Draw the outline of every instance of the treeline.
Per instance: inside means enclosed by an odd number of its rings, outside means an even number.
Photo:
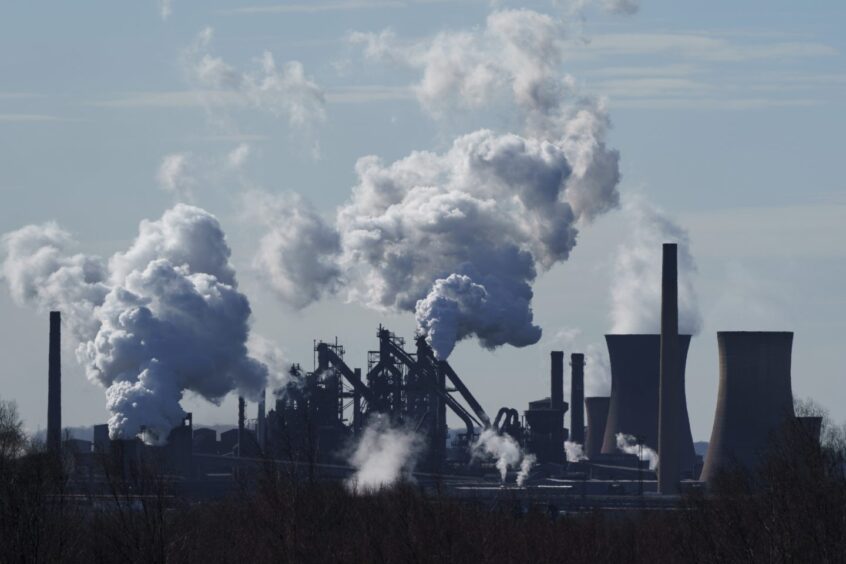
[[[81,505],[66,495],[67,475],[63,465],[26,441],[22,433],[0,434],[0,562],[458,562],[693,562],[846,562],[846,487],[843,433],[829,429],[821,447],[797,425],[778,439],[758,474],[726,474],[709,494],[694,493],[682,499],[677,510],[598,512],[558,517],[541,506],[518,511],[515,503],[506,502],[495,508],[420,492],[412,483],[360,497],[352,494],[341,484],[305,480],[269,469],[259,474],[253,488],[229,499],[194,504],[171,496],[167,482],[152,473],[125,480],[106,466],[108,502]],[[18,436],[16,446],[9,448],[9,436]]]

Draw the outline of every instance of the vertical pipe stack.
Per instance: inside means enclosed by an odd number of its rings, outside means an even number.
[[[237,435],[238,445],[238,456],[244,456],[244,447],[246,442],[245,437],[245,400],[243,396],[239,396],[238,401],[238,431]]]
[[[48,362],[49,366],[48,385],[47,439],[47,449],[53,453],[58,453],[61,445],[61,313],[57,311],[50,311],[49,353]]]
[[[571,381],[570,420],[571,424],[570,437],[570,441],[583,445],[585,441],[584,430],[584,354],[574,352],[571,356]]]
[[[551,351],[551,373],[550,371],[551,383],[550,408],[555,409],[563,409],[563,387],[564,355],[563,351]]]
[[[610,397],[589,397],[585,399],[586,414],[588,426],[585,448],[585,454],[590,459],[594,459],[601,453],[609,409]]]
[[[681,410],[679,404],[681,380],[678,323],[677,244],[663,244],[663,253],[661,315],[660,363],[659,390],[659,417],[658,426],[659,436],[658,491],[662,494],[678,494],[680,476],[680,462],[679,458],[680,440],[679,431]]]

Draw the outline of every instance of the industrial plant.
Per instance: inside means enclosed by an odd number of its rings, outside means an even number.
[[[94,426],[93,442],[61,437],[61,313],[50,312],[47,447],[54,454],[64,449],[73,460],[73,484],[82,489],[97,483],[102,462],[109,459],[125,478],[151,467],[170,477],[186,496],[222,496],[268,464],[328,479],[354,479],[349,452],[375,420],[419,438],[406,477],[425,487],[438,485],[457,497],[497,496],[503,489],[566,506],[571,499],[590,506],[624,505],[646,494],[651,503],[662,504],[684,490],[707,488],[723,469],[756,469],[772,440],[794,415],[791,387],[791,332],[719,332],[719,394],[710,444],[705,460],[694,451],[685,393],[685,367],[691,336],[678,333],[676,244],[664,244],[660,334],[606,334],[611,373],[611,397],[585,397],[585,354],[549,352],[549,396],[528,402],[528,406],[503,406],[486,411],[448,361],[438,359],[424,335],[409,341],[379,325],[374,346],[361,366],[351,360],[340,342],[315,341],[311,371],[293,363],[286,385],[254,404],[239,398],[236,426],[220,433],[210,428],[195,428],[190,412],[168,435],[149,445],[136,437],[110,437],[108,424]],[[497,450],[483,447],[491,439],[507,441],[520,451],[517,459],[505,460]],[[810,437],[819,440],[821,418],[807,417],[800,421]],[[448,412],[463,423],[459,429],[448,428]],[[565,384],[569,380],[570,402],[565,401]],[[565,427],[565,415],[569,412],[570,427]]]

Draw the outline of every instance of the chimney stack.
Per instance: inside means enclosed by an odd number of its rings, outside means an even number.
[[[570,441],[583,445],[585,441],[584,432],[584,354],[574,352],[571,356],[571,380],[570,421]]]
[[[551,351],[551,385],[550,408],[555,409],[563,409],[564,398],[563,395],[563,387],[564,355],[563,351]]]
[[[238,431],[237,435],[238,445],[238,456],[244,456],[245,436],[245,400],[243,396],[239,396],[238,401]]]
[[[49,367],[48,384],[47,436],[47,447],[49,452],[58,454],[61,444],[61,313],[57,311],[50,311],[50,323],[49,348],[48,363]]]
[[[679,389],[682,384],[678,326],[678,289],[677,244],[663,244],[660,357],[659,394],[659,411],[658,430],[659,434],[658,491],[662,494],[678,494],[680,479],[680,462],[679,458],[680,442],[679,430],[680,422]]]

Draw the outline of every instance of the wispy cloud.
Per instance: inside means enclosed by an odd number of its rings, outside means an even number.
[[[332,2],[308,2],[285,4],[275,4],[248,6],[237,8],[221,10],[219,13],[248,15],[263,14],[306,13],[315,13],[335,11],[348,11],[364,9],[393,8],[398,8],[409,4],[409,2],[386,0],[348,0]]]
[[[28,123],[51,122],[68,122],[81,121],[78,119],[44,114],[22,113],[7,113],[3,114],[0,114],[0,123]]]

